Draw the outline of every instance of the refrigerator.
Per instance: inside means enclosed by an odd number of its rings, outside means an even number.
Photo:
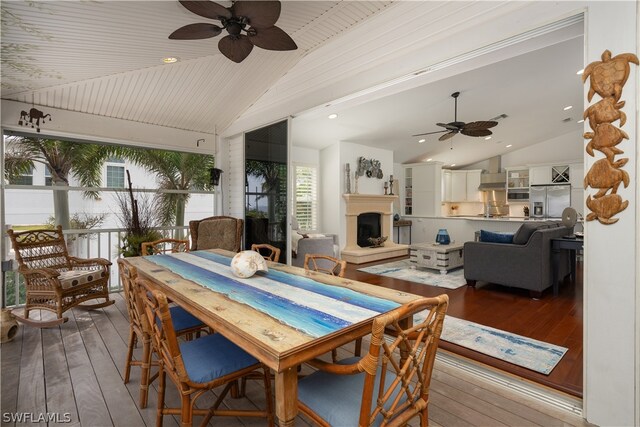
[[[536,218],[561,218],[564,209],[571,206],[571,186],[568,184],[557,184],[553,185],[532,185],[530,188],[530,216]]]

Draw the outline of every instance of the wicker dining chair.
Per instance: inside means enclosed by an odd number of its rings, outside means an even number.
[[[226,216],[214,216],[198,220],[193,220],[189,222],[191,238],[191,250],[219,249],[223,249],[234,252],[239,252],[241,247],[243,230],[243,219]]]
[[[310,270],[324,273],[340,277],[343,277],[346,271],[346,266],[347,262],[327,255],[315,254],[306,254],[305,257],[304,266],[305,270]]]
[[[161,426],[163,415],[180,415],[182,427],[192,425],[194,415],[205,415],[201,425],[205,427],[212,416],[245,416],[266,418],[269,426],[274,426],[273,407],[269,369],[252,356],[220,334],[207,335],[192,341],[178,342],[174,329],[172,315],[165,295],[152,287],[151,283],[139,278],[135,281],[138,294],[143,303],[146,315],[152,331],[151,335],[155,350],[159,355],[159,377],[157,425]],[[229,391],[237,385],[237,380],[251,374],[257,374],[256,370],[262,370],[260,377],[264,382],[266,405],[266,410],[227,410],[219,408]],[[181,408],[164,408],[165,384],[167,375],[176,386],[181,397]],[[210,409],[198,409],[194,408],[197,399],[210,390],[225,385]]]
[[[160,254],[169,253],[173,253],[184,252],[188,251],[189,245],[189,240],[165,239],[161,239],[155,241],[142,243],[141,252],[143,256]]]
[[[251,244],[251,250],[257,252],[261,254],[265,260],[272,261],[277,263],[279,261],[281,250],[278,248],[268,244]]]
[[[16,232],[11,229],[7,230],[19,265],[18,272],[22,274],[25,280],[26,298],[23,316],[14,311],[18,321],[31,326],[42,327],[52,327],[68,321],[68,317],[63,317],[64,312],[76,306],[88,309],[107,307],[115,302],[109,298],[109,279],[111,262],[101,258],[83,259],[70,256],[62,231],[62,226],[52,229],[39,229]],[[56,320],[39,321],[29,318],[30,311],[35,309],[47,310],[56,313]],[[93,304],[82,304],[86,301],[103,297],[106,301]]]
[[[362,358],[345,359],[338,364],[329,363],[316,359],[308,363],[319,369],[298,382],[298,408],[316,424],[322,426],[354,425],[363,426],[405,426],[409,420],[417,416],[421,418],[420,426],[427,426],[430,382],[436,353],[448,304],[448,297],[444,294],[434,298],[423,298],[404,305],[374,319],[369,352]],[[408,317],[425,309],[429,310],[424,320],[408,327]],[[389,334],[385,340],[385,330]]]
[[[305,257],[304,266],[305,270],[310,270],[340,277],[343,277],[346,271],[346,261],[335,258],[327,255],[315,254],[306,254]],[[361,356],[362,340],[363,339],[359,338],[354,341],[355,344],[354,353],[357,356]],[[337,349],[332,349],[332,358],[333,362],[337,362]]]
[[[139,404],[142,409],[147,406],[149,384],[153,382],[157,375],[150,377],[150,367],[158,362],[152,362],[151,330],[142,304],[134,289],[134,282],[137,277],[137,270],[123,259],[118,259],[119,274],[123,287],[130,327],[129,332],[128,350],[125,363],[125,369],[124,384],[129,383],[131,366],[141,366],[141,371]],[[206,327],[201,321],[179,306],[170,307],[176,335],[183,335],[189,340],[192,334],[198,334]],[[142,358],[138,360],[133,359],[133,350],[137,342],[141,342],[143,351]]]

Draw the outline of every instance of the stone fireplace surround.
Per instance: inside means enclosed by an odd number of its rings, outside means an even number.
[[[346,244],[344,248],[341,252],[341,257],[349,263],[360,264],[394,257],[405,256],[408,254],[408,245],[399,244],[393,243],[392,216],[393,212],[392,209],[393,203],[399,196],[363,194],[343,194],[346,204]],[[383,247],[375,248],[368,247],[364,248],[357,245],[357,219],[358,215],[363,213],[379,213],[381,216],[381,225],[382,235],[388,235],[389,237]]]

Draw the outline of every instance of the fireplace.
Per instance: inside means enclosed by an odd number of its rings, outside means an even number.
[[[345,214],[346,218],[345,230],[346,244],[341,252],[341,258],[350,263],[358,264],[408,255],[408,245],[398,244],[392,241],[393,207],[393,202],[399,197],[395,195],[351,194],[342,194],[346,204]],[[367,241],[368,237],[381,237],[384,236],[391,237],[380,247],[374,247]]]
[[[374,238],[381,237],[381,215],[378,213],[373,213],[369,212],[358,215],[357,220],[357,244],[361,247],[369,247],[374,245],[367,240],[371,237]]]

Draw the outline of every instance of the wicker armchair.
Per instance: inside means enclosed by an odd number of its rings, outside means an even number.
[[[188,250],[189,244],[188,240],[165,239],[161,239],[155,241],[142,243],[141,250],[142,256],[161,254],[168,253],[186,252]]]
[[[241,247],[243,228],[243,220],[237,218],[226,216],[214,216],[198,220],[194,220],[189,222],[192,245],[191,243],[191,250],[219,249],[223,249],[235,252],[239,252]]]
[[[134,287],[134,282],[137,278],[137,269],[129,264],[122,257],[118,261],[118,269],[123,287],[130,327],[129,332],[128,350],[125,363],[125,369],[124,384],[129,383],[131,366],[141,366],[139,406],[144,409],[147,405],[149,384],[154,380],[156,376],[150,376],[151,365],[159,365],[152,361],[151,329],[142,304]],[[205,326],[201,321],[179,306],[169,307],[176,335],[190,339],[194,332],[197,336]],[[143,353],[141,359],[135,359],[133,352],[137,342],[142,343]]]
[[[316,359],[308,363],[320,370],[298,381],[298,408],[317,425],[323,426],[338,425],[368,426],[389,425],[397,426],[406,425],[410,419],[420,415],[422,427],[428,425],[428,410],[430,381],[449,298],[444,294],[434,298],[424,298],[404,305],[375,319],[373,324],[371,342],[368,354],[361,358],[347,359],[336,365]],[[429,309],[425,319],[412,326],[407,326],[403,320],[424,309]],[[390,343],[384,338],[385,331],[393,337]]]
[[[305,254],[304,266],[305,270],[311,270],[328,274],[340,277],[344,276],[346,269],[346,261],[335,258],[327,255],[315,254]]]
[[[276,262],[279,262],[280,255],[281,251],[280,249],[268,244],[251,244],[251,250],[257,252],[261,254],[265,260]]]
[[[18,271],[24,276],[26,289],[26,302],[23,316],[15,312],[18,321],[35,327],[53,327],[69,320],[61,315],[70,308],[77,306],[89,309],[105,307],[114,303],[109,297],[109,290],[108,286],[111,262],[103,258],[85,259],[70,257],[60,225],[55,229],[43,229],[15,232],[9,228],[8,232],[19,266]],[[29,319],[29,312],[34,309],[41,309],[55,312],[58,319],[49,321],[40,321]],[[103,297],[106,301],[94,304],[81,304],[86,301]]]
[[[154,348],[159,357],[159,381],[157,419],[156,426],[162,426],[163,415],[180,415],[180,425],[185,427],[192,425],[194,415],[205,415],[200,425],[206,426],[212,416],[241,416],[266,418],[266,425],[273,426],[274,422],[271,388],[269,369],[252,356],[220,334],[207,335],[192,341],[179,342],[174,331],[174,323],[165,294],[153,289],[151,283],[138,278],[135,282],[139,298],[142,302],[151,330],[151,336]],[[266,410],[244,409],[220,409],[223,400],[239,379],[252,374],[264,382]],[[181,407],[175,408],[165,407],[165,385],[167,375],[177,388],[181,399]],[[196,400],[209,391],[220,386],[225,386],[209,409],[195,408]]]

